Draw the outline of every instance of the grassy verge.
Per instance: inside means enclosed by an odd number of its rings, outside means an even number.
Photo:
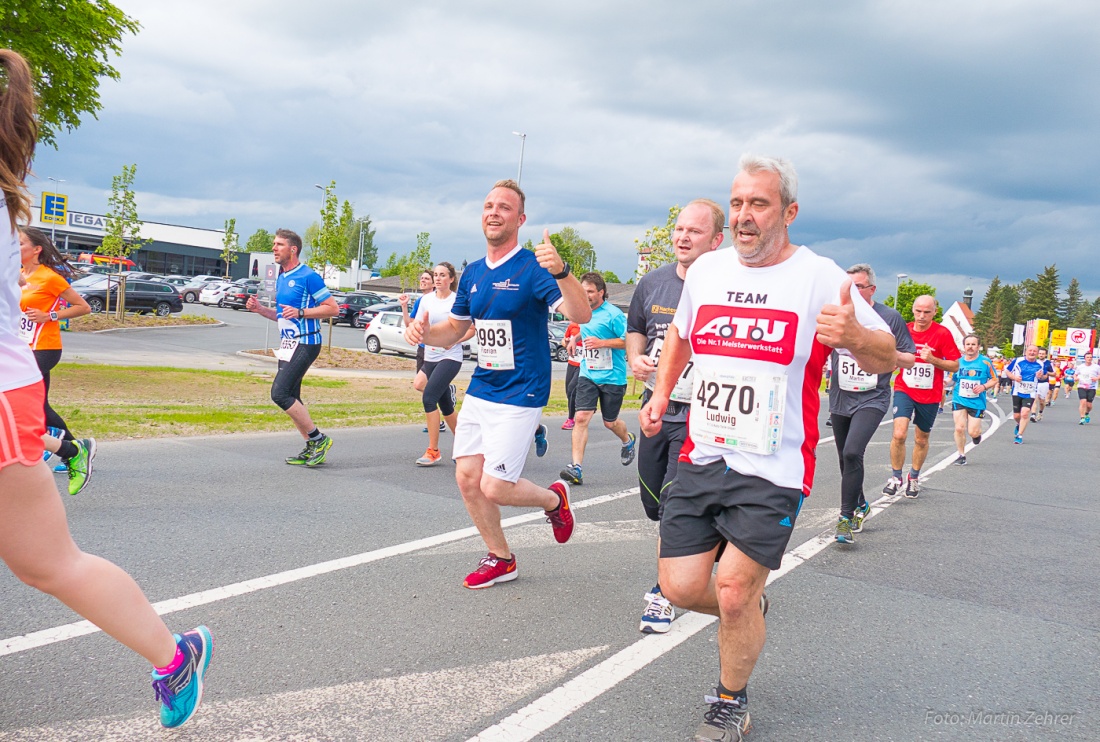
[[[50,400],[77,436],[116,439],[291,430],[289,418],[270,401],[269,391],[274,372],[265,374],[152,367],[126,367],[64,363],[53,369]],[[328,378],[308,375],[303,383],[303,398],[317,424],[323,428],[357,427],[417,423],[424,421],[420,394],[411,388],[412,372],[407,379]],[[546,415],[565,415],[564,381],[554,381]],[[640,406],[641,384],[632,395],[630,385],[623,410],[635,410]],[[459,380],[460,400],[467,382]]]
[[[158,317],[154,315],[140,315],[128,312],[120,322],[113,313],[90,314],[71,319],[69,323],[69,332],[91,332],[108,329],[157,327],[187,325],[218,324],[218,319],[204,315],[177,314],[166,317]]]
[[[415,370],[415,360],[403,356],[383,354],[374,354],[365,350],[336,347],[329,347],[323,345],[318,357],[311,368],[353,369],[360,370],[395,370],[408,371],[411,377]],[[265,355],[270,358],[274,358],[274,351],[270,348],[265,351],[264,349],[252,349],[245,352],[259,355]]]

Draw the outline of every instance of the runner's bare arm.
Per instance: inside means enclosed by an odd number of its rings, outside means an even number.
[[[644,333],[628,332],[626,338],[626,348],[628,359],[628,363],[635,378],[641,381],[648,380],[654,369],[654,362],[646,353],[647,337]]]
[[[589,337],[585,341],[587,347],[593,348],[626,349],[626,341],[623,337],[606,339],[602,338]]]
[[[672,323],[666,333],[661,354],[662,358],[657,370],[657,377],[654,390],[650,400],[642,409],[639,414],[641,430],[648,438],[661,430],[661,419],[667,409],[671,393],[691,358],[691,350],[690,341],[679,337],[679,330]]]
[[[897,359],[896,342],[892,334],[884,331],[870,329],[862,325],[856,317],[856,310],[850,295],[851,283],[850,279],[844,282],[839,293],[839,305],[825,305],[817,317],[817,340],[829,347],[847,350],[865,373],[888,373],[894,370]]]
[[[905,369],[912,368],[915,363],[915,354],[905,352],[897,351],[896,356],[896,365],[898,368]]]
[[[562,293],[563,300],[559,308],[568,319],[579,324],[587,323],[591,318],[591,309],[586,295],[576,275],[571,271],[569,275],[557,281],[559,289]],[[560,274],[564,269],[565,263],[551,242],[548,229],[544,229],[544,241],[535,247],[535,255],[540,265],[554,275]]]
[[[431,324],[426,313],[420,321],[414,321],[405,329],[405,338],[407,342],[414,346],[422,343],[438,347],[450,347],[461,341],[470,329],[472,324],[471,320],[458,320],[449,316],[442,322]]]
[[[264,307],[255,296],[250,296],[247,301],[246,306],[248,310],[258,314],[270,320],[276,320],[278,315],[274,307]]]
[[[339,306],[335,298],[331,296],[316,307],[306,310],[308,318],[312,318],[323,319],[337,316],[339,313]]]

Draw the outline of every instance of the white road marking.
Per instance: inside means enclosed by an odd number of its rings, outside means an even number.
[[[658,535],[658,524],[643,516],[637,519],[620,521],[578,522],[568,544],[604,544],[617,542],[640,541],[655,542]],[[540,524],[528,524],[512,529],[508,535],[508,541],[513,550],[556,546],[551,530]],[[431,555],[479,552],[484,556],[485,548],[481,540],[476,537],[431,548],[423,553]]]
[[[592,659],[608,651],[607,645],[582,649],[357,682],[202,704],[201,712],[179,732],[165,732],[150,712],[130,717],[101,717],[42,727],[0,732],[0,740],[7,742],[84,742],[90,740],[117,742],[143,742],[183,734],[186,739],[203,741],[346,739],[441,739],[451,737],[462,729],[496,715],[532,693],[561,680]],[[426,713],[436,704],[440,689],[446,689],[446,713]]]
[[[371,551],[219,587],[156,603],[153,606],[159,616],[294,582],[445,544],[479,535],[473,526]],[[0,656],[12,654],[98,632],[99,628],[87,620],[76,622],[7,639],[0,640]],[[639,489],[636,487],[571,503],[572,509],[579,510],[617,500],[630,495],[638,495]],[[540,511],[503,519],[502,526],[507,527],[544,519],[545,515]]]
[[[525,742],[532,739],[699,632],[717,621],[717,617],[687,612],[673,623],[673,628],[668,634],[646,636],[607,659],[541,697],[530,704],[471,738],[466,742]],[[831,527],[783,555],[780,568],[770,573],[766,585],[771,584],[816,555],[835,542]],[[882,497],[875,501],[867,518],[873,517],[901,498],[900,494]],[[957,453],[953,452],[921,475],[922,482],[928,475],[942,470],[957,458]],[[992,435],[999,426],[999,419],[995,416],[987,435]]]

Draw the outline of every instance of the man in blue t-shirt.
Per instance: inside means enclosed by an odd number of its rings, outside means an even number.
[[[626,391],[627,370],[626,347],[627,318],[622,311],[606,300],[606,284],[600,273],[590,272],[580,278],[592,311],[592,319],[581,327],[582,360],[575,395],[576,413],[571,445],[572,462],[559,475],[570,484],[583,484],[582,462],[588,438],[588,427],[598,405],[606,427],[619,438],[622,444],[620,461],[625,467],[634,461],[636,450],[635,435],[628,432],[626,424],[618,417]]]
[[[1046,381],[1047,377],[1042,363],[1037,360],[1038,347],[1030,344],[1026,347],[1024,359],[1017,357],[1011,361],[1007,368],[1009,377],[1013,382],[1012,392],[1013,408],[1013,417],[1016,422],[1014,444],[1023,444],[1023,437],[1029,421],[1030,413],[1035,401],[1038,383]]]
[[[465,578],[464,587],[478,589],[517,579],[516,560],[502,531],[500,506],[543,507],[558,543],[569,541],[574,525],[567,483],[558,480],[545,489],[520,477],[532,439],[539,429],[542,407],[546,405],[550,390],[551,362],[547,344],[547,318],[550,310],[559,310],[574,322],[586,323],[592,315],[582,286],[550,241],[548,229],[533,252],[519,247],[518,230],[525,220],[525,196],[515,181],[497,181],[483,203],[482,226],[487,242],[487,256],[468,265],[462,275],[448,321],[432,324],[418,319],[405,330],[408,343],[448,347],[459,341],[473,323],[479,348],[478,362],[459,414],[453,450],[456,461],[456,479],[465,504],[489,551],[476,570]]]
[[[285,460],[287,464],[313,467],[324,462],[333,441],[315,426],[306,407],[301,400],[301,382],[309,368],[319,354],[322,340],[321,320],[339,315],[339,307],[320,276],[307,266],[299,262],[302,243],[300,236],[290,230],[278,229],[273,242],[273,256],[280,269],[276,285],[276,307],[265,307],[252,295],[247,302],[247,309],[279,323],[279,345],[275,352],[278,362],[278,371],[271,388],[271,399],[287,413],[307,443],[302,452]]]

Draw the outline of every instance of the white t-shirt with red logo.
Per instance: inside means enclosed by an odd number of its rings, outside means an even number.
[[[734,248],[701,255],[688,273],[674,322],[681,338],[691,340],[695,373],[688,436],[680,456],[697,465],[723,460],[733,470],[809,494],[813,481],[822,371],[831,349],[816,340],[816,318],[825,304],[838,304],[840,290],[848,276],[836,263],[800,246],[792,257],[777,265],[761,268],[743,266]],[[850,292],[859,322],[866,327],[891,333],[889,327],[853,287]]]

